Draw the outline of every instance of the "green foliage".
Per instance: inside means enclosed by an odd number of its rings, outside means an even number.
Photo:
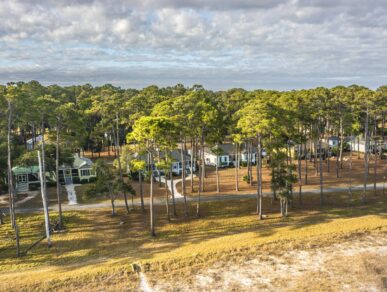
[[[243,177],[243,181],[247,183],[249,183],[250,179],[250,176],[248,175],[244,175]]]
[[[37,151],[24,151],[15,162],[16,165],[29,167],[38,165]],[[46,144],[45,149],[45,153],[46,171],[54,171],[55,169],[56,150],[55,145],[51,144]],[[66,165],[72,165],[74,161],[74,157],[72,153],[69,149],[65,148],[60,148],[59,161],[59,165],[65,164]]]

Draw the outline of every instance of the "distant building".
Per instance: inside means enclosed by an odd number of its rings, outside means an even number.
[[[168,153],[172,160],[171,167],[172,165],[172,173],[176,175],[181,175],[183,167],[182,166],[181,155],[181,151],[176,149],[175,149]],[[154,164],[151,166],[153,170],[157,170],[156,164],[158,159],[164,159],[165,157],[165,152],[163,151],[159,151],[161,152],[157,152],[154,156]],[[191,169],[191,158],[190,154],[187,153],[185,156],[185,162],[186,174],[189,174]],[[141,155],[135,154],[134,156],[135,158],[140,160],[147,161],[147,159],[146,155]],[[194,161],[193,168],[193,172],[197,171],[196,170],[196,166]],[[159,170],[160,171],[165,171],[163,170]]]
[[[28,152],[29,151],[31,151],[35,149],[33,148],[42,141],[42,135],[39,135],[35,137],[35,140],[34,138],[28,139],[26,142]]]
[[[205,164],[211,166],[227,167],[236,165],[236,148],[235,144],[231,143],[227,143],[223,144],[219,144],[213,147],[204,147],[204,156]],[[238,154],[239,156],[240,162],[248,162],[248,152],[245,143],[242,143],[238,150]],[[256,162],[257,146],[253,145],[251,153],[250,152],[251,157],[251,161],[254,165]],[[262,148],[262,157],[266,157],[266,150]],[[217,157],[215,150],[216,148],[220,149]]]

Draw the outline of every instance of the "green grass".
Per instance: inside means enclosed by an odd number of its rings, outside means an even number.
[[[148,213],[142,214],[138,209],[128,216],[122,209],[118,216],[111,218],[109,209],[71,212],[65,212],[66,232],[53,234],[53,247],[48,249],[44,241],[22,258],[15,258],[13,236],[9,224],[0,226],[0,290],[5,289],[24,290],[32,288],[41,289],[73,289],[77,288],[91,289],[102,285],[114,289],[136,289],[139,280],[131,270],[130,264],[135,262],[153,271],[174,271],[184,268],[193,268],[236,253],[253,253],[256,249],[273,245],[280,249],[283,245],[301,245],[312,241],[319,244],[336,242],[340,238],[366,232],[385,232],[387,228],[386,205],[387,198],[370,196],[368,205],[362,205],[356,195],[351,201],[346,194],[328,194],[326,198],[326,205],[322,210],[318,205],[318,197],[306,198],[302,207],[296,204],[291,210],[288,218],[280,218],[277,203],[272,206],[267,199],[264,203],[267,219],[259,221],[254,213],[255,200],[249,199],[230,201],[207,202],[202,204],[202,218],[198,219],[193,218],[184,219],[182,205],[177,206],[179,217],[169,222],[165,219],[165,210],[161,206],[156,208],[157,228],[157,238],[151,238],[148,233]],[[39,214],[22,214],[17,218],[21,231],[21,246],[23,251],[43,234],[43,216]],[[191,205],[189,214],[194,214],[195,206]]]

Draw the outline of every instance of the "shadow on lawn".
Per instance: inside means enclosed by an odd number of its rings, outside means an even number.
[[[202,204],[202,212],[204,216],[198,219],[191,217],[186,220],[183,216],[183,204],[177,205],[179,217],[167,222],[165,212],[163,206],[157,206],[155,211],[157,217],[156,238],[149,237],[149,212],[143,213],[138,209],[127,215],[119,208],[120,215],[111,218],[108,210],[78,212],[65,212],[65,224],[67,229],[65,233],[53,235],[53,248],[47,248],[45,242],[41,243],[26,256],[16,261],[21,262],[25,261],[33,266],[43,264],[60,267],[65,270],[71,270],[74,266],[80,267],[109,260],[122,260],[130,262],[137,260],[150,260],[156,254],[169,252],[186,244],[193,244],[230,235],[247,232],[253,232],[260,237],[267,237],[278,233],[281,228],[289,226],[293,230],[328,222],[338,218],[353,218],[373,214],[386,218],[386,198],[381,196],[370,198],[369,203],[365,205],[360,204],[359,200],[348,201],[345,196],[338,201],[337,196],[329,195],[326,199],[326,204],[324,208],[318,208],[318,197],[306,198],[302,207],[296,201],[287,218],[280,219],[278,201],[271,204],[270,199],[265,198],[263,206],[264,212],[268,217],[261,221],[256,217],[254,199],[245,199],[230,201],[207,202]],[[28,246],[37,234],[41,235],[43,226],[41,215],[35,215],[40,219],[29,223],[30,229],[22,232],[22,250]],[[14,258],[14,250],[0,254],[0,264],[2,259]],[[195,214],[195,204],[191,203],[189,207],[190,214]],[[28,222],[28,214],[21,217],[22,222]],[[232,218],[243,219],[233,221]]]

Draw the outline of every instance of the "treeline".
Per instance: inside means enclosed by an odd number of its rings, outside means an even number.
[[[34,140],[39,135],[47,133],[55,142],[56,172],[61,158],[60,153],[88,151],[97,157],[103,149],[113,149],[116,160],[118,182],[123,182],[123,176],[130,167],[141,172],[151,171],[146,165],[155,165],[160,169],[170,170],[172,150],[179,148],[182,154],[182,192],[186,203],[186,168],[185,153],[192,152],[190,165],[197,164],[199,181],[196,216],[200,216],[200,195],[204,188],[205,174],[204,147],[212,147],[216,152],[216,145],[226,142],[234,143],[237,149],[244,143],[252,154],[252,148],[256,148],[257,212],[262,219],[262,149],[270,158],[272,192],[280,199],[282,214],[286,213],[288,201],[293,198],[293,186],[298,180],[300,200],[302,171],[300,161],[304,155],[314,153],[316,169],[320,176],[321,205],[324,201],[321,141],[332,135],[339,136],[338,165],[342,166],[344,140],[348,137],[363,135],[368,150],[371,143],[384,142],[385,114],[387,107],[387,86],[381,86],[375,91],[361,86],[353,85],[348,87],[338,86],[330,89],[321,87],[313,89],[286,91],[262,90],[248,91],[236,88],[224,91],[209,91],[198,85],[187,87],[180,85],[162,88],[150,86],[140,90],[119,88],[109,84],[99,87],[88,85],[62,87],[57,85],[44,86],[35,80],[27,83],[21,82],[0,86],[0,176],[12,182],[11,168],[13,164],[25,156],[28,138]],[[139,158],[133,158],[133,151],[123,145],[130,145],[146,157],[143,164]],[[297,147],[297,163],[291,162],[290,147]],[[363,200],[366,201],[366,186],[369,172],[365,170]],[[367,170],[371,151],[365,151],[364,162]],[[15,193],[10,183],[9,187],[10,201],[14,201]],[[250,183],[253,176],[253,165],[248,162]],[[151,214],[151,232],[155,235],[153,218]],[[153,202],[153,188],[151,187],[151,205]],[[313,140],[313,149],[306,144]],[[335,170],[339,176],[340,166]],[[165,154],[160,160],[160,152]],[[105,176],[112,180],[112,175]],[[193,190],[193,179],[190,186]]]

